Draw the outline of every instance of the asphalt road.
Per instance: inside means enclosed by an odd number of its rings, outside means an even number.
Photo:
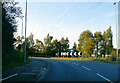
[[[120,81],[118,82],[119,76],[117,75],[120,75],[118,71],[119,69],[119,65],[115,64],[108,64],[103,62],[89,61],[77,61],[55,60],[43,58],[40,58],[36,57],[35,59],[34,57],[32,62],[21,67],[16,68],[6,72],[3,72],[3,82],[6,81],[31,81],[35,78],[36,79],[32,82],[38,82],[47,81],[47,82],[48,83],[48,81],[78,81],[81,83],[82,82],[94,82],[111,83],[120,83]],[[36,78],[37,76],[37,80]]]
[[[33,82],[36,78],[40,76],[40,73],[46,69],[47,69],[47,62],[43,60],[35,58],[33,58],[33,60],[28,64],[26,64],[20,67],[17,67],[13,69],[3,72],[2,73],[2,81],[3,83],[6,82],[4,83],[9,82],[13,82],[17,83],[19,81],[23,82],[24,81],[32,82],[31,81]]]
[[[115,83],[117,80],[117,83],[118,83],[118,65],[116,64],[109,64],[101,62],[85,61],[65,61],[59,60],[43,59],[46,60],[49,64],[47,71],[43,73],[43,74],[37,81],[37,82],[44,81],[74,81],[89,82],[89,81],[94,82],[101,82],[99,81],[103,82],[110,83]]]

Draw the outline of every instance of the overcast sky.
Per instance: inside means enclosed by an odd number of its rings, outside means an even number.
[[[48,33],[52,36],[53,36],[53,39],[57,39],[60,40],[62,36],[63,37],[68,37],[70,41],[70,47],[72,47],[74,42],[78,43],[78,40],[79,36],[83,31],[88,29],[93,33],[97,31],[101,31],[102,33],[110,26],[112,27],[113,37],[113,44],[115,48],[116,46],[116,37],[115,18],[115,12],[113,2],[28,2],[28,12],[27,31],[27,36],[30,35],[31,31],[34,35],[35,40],[36,38],[43,41],[44,39],[44,37],[46,37]],[[21,35],[21,20],[19,20],[19,23],[17,35]],[[25,2],[20,2],[19,5],[23,9],[23,13],[24,15],[25,7]]]

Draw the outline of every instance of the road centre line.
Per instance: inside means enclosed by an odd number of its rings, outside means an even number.
[[[72,64],[78,65],[80,64],[74,63]]]
[[[96,73],[97,75],[110,82],[111,83],[115,83],[111,81],[110,80],[103,76],[98,73]]]
[[[76,65],[80,65],[78,64],[76,63]]]
[[[15,74],[11,75],[7,77],[2,79],[2,81],[10,78],[18,75],[19,74]]]
[[[92,70],[84,66],[80,66],[82,67],[90,71]]]

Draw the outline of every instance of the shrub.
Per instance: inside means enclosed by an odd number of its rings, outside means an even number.
[[[113,50],[112,50],[110,58],[111,61],[116,61],[116,52]]]

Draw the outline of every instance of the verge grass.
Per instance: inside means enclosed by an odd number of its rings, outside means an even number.
[[[77,57],[79,58],[75,57],[77,58],[72,57],[68,58],[69,57],[51,57],[51,59],[58,60],[74,60],[87,61],[96,61],[108,63],[116,64],[120,64],[120,56],[118,60],[119,61],[113,61],[108,58],[93,58],[89,57],[91,58],[87,58]]]
[[[6,63],[2,65],[2,71],[4,72],[8,70],[13,69],[20,66],[24,65],[23,59],[22,61],[13,61],[7,62],[6,60]],[[29,58],[26,60],[26,64],[30,63],[32,60],[33,59]]]

